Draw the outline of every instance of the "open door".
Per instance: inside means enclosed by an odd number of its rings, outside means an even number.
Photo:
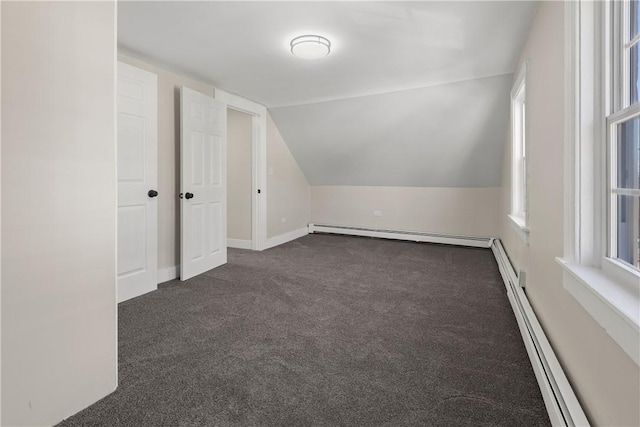
[[[157,151],[157,75],[118,61],[117,76],[117,169],[118,191],[117,221],[118,225],[117,246],[117,301],[121,302],[157,289],[157,198],[158,194]]]
[[[226,139],[227,107],[224,103],[182,86],[181,93],[181,253],[180,277],[183,281],[226,263],[227,259],[227,230]]]

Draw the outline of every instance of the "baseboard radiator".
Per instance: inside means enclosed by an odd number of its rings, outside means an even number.
[[[520,286],[520,281],[509,260],[499,239],[493,239],[491,247],[499,267],[507,292],[508,297],[518,323],[526,349],[530,358],[551,422],[553,426],[590,426],[589,422],[555,354],[527,298],[524,288]]]
[[[309,226],[309,233],[325,233],[349,235],[390,239],[420,242],[450,244],[475,247],[489,248],[493,239],[489,238],[484,238],[420,232],[365,228],[317,224],[311,223]]]
[[[500,240],[495,238],[483,238],[440,234],[364,228],[315,224],[309,225],[309,233],[326,233],[372,237],[420,242],[439,243],[486,248],[491,248],[496,260],[507,291],[507,295],[515,316],[550,418],[552,426],[590,426],[589,422],[530,304],[519,278],[509,260]]]

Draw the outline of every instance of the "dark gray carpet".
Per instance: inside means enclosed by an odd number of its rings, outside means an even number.
[[[491,250],[327,235],[310,235],[264,252],[229,250],[229,264],[183,283],[171,281],[155,292],[119,305],[119,387],[116,392],[60,424],[64,426],[403,426],[528,426],[549,425],[549,420]]]

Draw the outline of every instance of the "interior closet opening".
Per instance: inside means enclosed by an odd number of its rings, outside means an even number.
[[[227,114],[227,227],[228,247],[251,249],[253,237],[252,216],[252,185],[253,173],[252,168],[253,122],[253,116],[249,114],[229,108]]]

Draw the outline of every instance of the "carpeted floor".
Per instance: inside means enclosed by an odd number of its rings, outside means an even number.
[[[230,249],[228,264],[186,282],[171,281],[157,291],[119,305],[119,388],[112,394],[64,422],[62,426],[338,426],[528,426],[549,425],[547,413],[491,250],[328,235],[311,235],[263,252]]]

